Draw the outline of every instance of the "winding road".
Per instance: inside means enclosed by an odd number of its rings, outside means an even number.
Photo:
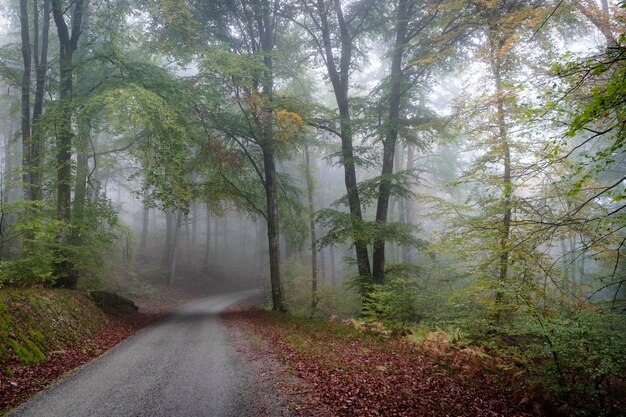
[[[187,417],[202,416],[212,417],[253,415],[250,408],[254,399],[250,397],[248,388],[251,380],[246,370],[236,358],[225,331],[219,322],[218,315],[232,304],[258,294],[253,290],[214,296],[188,304],[175,312],[163,321],[140,332],[54,386],[36,396],[9,415],[13,417],[107,417],[128,416],[136,417],[183,416]]]

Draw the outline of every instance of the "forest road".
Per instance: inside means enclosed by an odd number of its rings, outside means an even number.
[[[256,290],[214,296],[187,304],[162,321],[138,333],[54,386],[31,399],[9,415],[13,417],[114,417],[205,416],[210,417],[254,415],[251,408],[254,401],[248,393],[251,380],[245,368],[236,357],[225,330],[219,322],[219,314],[232,304],[259,294]]]

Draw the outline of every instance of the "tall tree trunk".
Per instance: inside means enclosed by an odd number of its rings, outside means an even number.
[[[22,147],[22,178],[24,194],[27,200],[34,200],[33,192],[32,179],[31,175],[33,171],[32,167],[31,148],[32,150],[31,135],[30,102],[30,96],[32,65],[32,60],[30,38],[30,32],[27,0],[20,0],[20,21],[21,47],[23,63],[23,68],[21,90],[21,125]]]
[[[275,145],[274,131],[271,122],[272,117],[268,117],[269,123],[264,124],[262,130],[262,141],[261,145],[264,164],[267,225],[272,301],[272,307],[274,311],[285,312],[286,308],[282,287],[280,267],[279,223],[277,201],[277,178],[274,149]],[[271,103],[273,102],[274,86],[273,61],[272,57],[274,46],[274,24],[271,14],[269,0],[261,0],[261,13],[259,21],[259,35],[261,48],[263,53],[264,71],[261,81],[263,92],[269,103],[264,112],[271,116],[272,112]]]
[[[185,219],[184,227],[185,247],[185,255],[184,253],[186,259],[187,265],[191,266],[193,262],[193,259],[191,243],[191,236],[190,223],[193,218],[186,214]]]
[[[214,259],[219,259],[218,256],[218,220],[219,220],[218,216],[214,216],[214,230],[213,234],[214,240]]]
[[[192,209],[191,214],[192,212],[191,221],[192,221],[191,228],[191,246],[190,244],[191,261],[190,266],[195,268],[196,262],[196,249],[198,245],[198,222],[200,218],[198,211],[199,206],[195,199],[192,203]]]
[[[406,213],[405,214],[405,222],[409,225],[413,225],[414,219],[415,206],[415,202],[413,198],[409,197],[404,200]],[[406,169],[410,176],[415,166],[415,146],[409,142],[407,145],[407,150]],[[403,256],[402,263],[413,263],[413,254],[414,248],[409,246],[403,246]]]
[[[84,212],[87,196],[87,180],[89,172],[89,165],[88,161],[89,157],[85,148],[86,143],[80,143],[77,147],[76,165],[75,186],[72,222],[78,228],[75,228],[73,239],[76,239],[75,243],[79,243],[79,236],[75,233],[78,233],[84,217]],[[89,129],[85,122],[81,122],[78,129],[81,142],[88,140],[89,133]]]
[[[276,174],[274,156],[270,146],[266,146],[263,150],[265,177],[266,207],[267,215],[267,230],[269,254],[270,273],[270,277],[272,297],[272,304],[273,310],[282,312],[286,311],[283,295],[280,272],[280,247],[279,236],[278,213],[276,202]]]
[[[408,0],[399,0],[397,9],[396,26],[396,38],[391,59],[390,90],[388,119],[386,123],[386,131],[383,143],[383,159],[376,215],[376,223],[383,224],[387,222],[390,194],[392,182],[390,177],[393,173],[394,156],[398,134],[401,102],[404,82],[402,68],[402,61],[407,42],[407,35],[408,21],[407,17],[408,7]],[[384,280],[385,272],[385,240],[380,237],[374,241],[373,264],[373,279],[375,283],[380,283]]]
[[[314,196],[314,183],[311,169],[311,165],[308,144],[305,144],[304,150],[305,162],[305,173],[307,190],[309,217],[310,234],[311,244],[311,275],[312,279],[311,284],[311,314],[315,313],[317,307],[318,299],[317,295],[318,277],[317,252],[317,243],[315,217]]]
[[[353,46],[347,23],[344,18],[340,0],[334,0],[334,8],[340,31],[340,45],[339,68],[337,68],[331,37],[331,32],[328,20],[328,13],[324,0],[317,0],[317,9],[322,35],[322,40],[327,70],[332,85],[340,116],[340,131],[342,163],[344,167],[344,176],[349,208],[353,221],[352,221],[354,244],[359,275],[364,278],[371,278],[371,272],[367,243],[360,236],[359,230],[362,226],[363,219],[360,198],[358,190],[353,144],[353,133],[348,95],[349,87],[350,66],[352,59]]]
[[[174,230],[172,235],[172,239],[170,247],[170,252],[168,258],[168,276],[167,280],[169,285],[173,285],[176,275],[177,253],[178,243],[178,239],[180,234],[183,212],[182,214],[182,210],[177,210],[176,220]]]
[[[335,247],[336,246],[332,245],[329,247],[330,253],[330,264],[331,272],[330,270],[331,283],[335,283],[337,279],[336,274],[335,252]]]
[[[207,212],[206,233],[205,251],[204,258],[204,269],[208,274],[209,270],[210,252],[211,230],[211,213],[209,207],[207,203],[206,212]]]
[[[61,232],[58,238],[61,248],[58,257],[62,260],[55,265],[56,285],[62,287],[75,288],[78,280],[78,274],[68,253],[63,247],[69,240],[69,228],[71,224],[71,165],[73,130],[72,132],[73,94],[73,54],[77,48],[82,28],[83,9],[85,0],[75,0],[71,9],[71,31],[67,24],[65,18],[65,10],[61,0],[51,0],[52,12],[56,27],[60,46],[59,65],[59,105],[60,109],[56,127],[56,146],[57,156],[56,160],[57,180],[57,218],[67,225]]]
[[[170,254],[172,250],[174,220],[173,209],[168,208],[165,210],[166,222],[166,233],[164,250],[163,259],[163,266],[169,267]]]
[[[146,189],[143,194],[143,199],[142,222],[142,228],[139,249],[139,254],[143,256],[147,255],[147,247],[149,231],[149,219],[150,209],[148,205],[147,200],[149,196],[148,190]]]
[[[60,50],[59,65],[59,93],[60,111],[56,130],[57,144],[57,218],[69,225],[71,218],[71,170],[72,140],[73,136],[71,119],[72,115],[73,78],[73,55],[77,48],[82,28],[82,23],[84,0],[75,0],[73,4],[71,22],[71,31],[67,26],[64,14],[64,9],[61,0],[51,0],[52,12],[58,34]],[[62,241],[67,239],[66,235]]]
[[[327,272],[328,268],[327,269],[326,252],[326,248],[322,247],[319,251],[320,265],[320,276],[323,281],[325,281],[327,276]]]
[[[225,212],[221,219],[222,219],[222,236],[223,248],[225,253],[229,253],[228,250],[228,213]]]
[[[41,173],[42,167],[41,153],[43,149],[43,135],[42,128],[38,122],[39,119],[43,113],[43,104],[45,91],[46,75],[48,67],[49,30],[50,26],[50,5],[49,0],[43,0],[43,26],[41,36],[41,49],[39,53],[39,15],[38,0],[33,0],[34,52],[36,80],[34,103],[33,106],[30,155],[31,163],[30,184],[31,182],[31,199],[36,200],[42,200],[42,177]]]
[[[501,54],[504,41],[494,39],[498,31],[494,28],[490,28],[490,43],[492,71],[495,79],[496,95],[497,138],[503,165],[502,186],[503,197],[502,198],[502,205],[503,215],[500,227],[499,252],[499,277],[500,285],[506,282],[508,274],[510,251],[510,233],[512,214],[512,195],[511,154],[507,130],[504,105],[505,101],[505,91],[503,87],[502,80]],[[503,297],[502,289],[498,289],[496,296],[496,301],[501,302]]]

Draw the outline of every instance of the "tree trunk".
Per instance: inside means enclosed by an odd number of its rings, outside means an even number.
[[[278,214],[276,202],[276,174],[274,156],[267,145],[263,151],[265,174],[266,208],[267,212],[267,230],[269,254],[270,276],[273,310],[282,312],[286,311],[282,291],[280,271],[280,246],[279,237]]]
[[[337,279],[336,274],[335,252],[335,247],[336,246],[332,245],[329,247],[330,253],[330,258],[331,278],[331,283],[335,283]]]
[[[193,266],[193,257],[191,243],[191,233],[190,222],[194,220],[188,214],[185,217],[184,229],[185,239],[185,253],[186,261],[188,266]]]
[[[214,230],[213,234],[214,240],[214,259],[218,260],[218,216],[214,216]]]
[[[388,120],[386,121],[385,138],[383,142],[383,157],[376,215],[376,222],[381,225],[387,222],[391,184],[391,176],[393,172],[394,156],[398,134],[400,111],[404,82],[402,68],[402,60],[407,41],[406,37],[408,25],[407,15],[408,7],[408,0],[399,0],[397,9],[396,26],[396,38],[391,59],[390,90]],[[379,236],[374,242],[373,261],[373,282],[382,284],[385,274],[385,240]]]
[[[226,211],[222,217],[222,234],[223,248],[225,253],[229,253],[228,248],[228,213],[227,215]]]
[[[271,287],[272,297],[272,307],[274,311],[286,312],[280,272],[280,257],[279,224],[277,201],[277,179],[274,150],[275,142],[273,128],[271,122],[271,117],[268,117],[269,123],[263,124],[261,145],[263,156],[265,180],[264,186],[266,195],[266,208]],[[259,21],[259,35],[261,48],[263,53],[264,71],[262,78],[263,93],[270,104],[263,111],[270,116],[272,112],[271,104],[273,100],[274,88],[273,62],[272,55],[274,47],[274,25],[270,10],[270,2],[266,0],[261,0],[261,15]]]
[[[83,218],[86,199],[87,181],[87,177],[89,172],[88,159],[87,153],[83,150],[78,150],[77,154],[76,171],[76,179],[74,203],[74,208],[73,206],[74,213],[73,220],[75,224],[79,224]]]
[[[353,221],[352,221],[354,244],[359,275],[364,278],[371,278],[371,272],[367,243],[361,237],[359,231],[362,227],[363,219],[360,198],[358,191],[353,144],[353,133],[348,96],[349,84],[350,66],[352,59],[353,46],[349,31],[348,24],[344,19],[340,0],[334,0],[334,7],[340,31],[340,44],[339,69],[336,65],[327,11],[324,0],[317,0],[317,10],[321,27],[325,61],[329,77],[332,85],[340,116],[340,131],[342,163],[344,167],[344,176],[349,208]]]
[[[71,19],[71,32],[66,23],[63,6],[61,0],[51,0],[52,12],[56,27],[60,46],[59,63],[59,112],[56,128],[56,146],[57,156],[56,160],[57,180],[57,218],[67,225],[58,238],[61,248],[57,258],[63,259],[55,265],[56,285],[62,287],[75,288],[78,280],[78,276],[69,255],[63,246],[67,244],[69,239],[69,229],[71,222],[71,170],[72,142],[73,134],[72,130],[73,96],[73,53],[77,48],[82,28],[82,23],[84,0],[74,0]]]
[[[176,222],[172,236],[172,239],[170,247],[170,252],[168,258],[168,276],[167,280],[169,285],[173,285],[176,275],[177,250],[178,246],[178,238],[180,233],[183,213],[182,214],[182,210],[177,210]]]
[[[323,281],[325,281],[327,276],[327,272],[328,268],[327,267],[326,256],[325,252],[327,252],[323,246],[319,251],[320,265],[320,276]]]
[[[164,250],[163,259],[163,265],[169,268],[170,254],[172,250],[173,234],[173,226],[174,222],[173,215],[173,210],[169,208],[165,209],[166,223],[166,233]]]
[[[311,244],[311,275],[312,279],[311,284],[311,314],[313,315],[316,311],[318,300],[317,294],[318,278],[317,251],[317,243],[315,219],[314,196],[314,183],[312,174],[308,144],[305,144],[304,150],[305,162],[305,172],[307,191],[309,216],[309,220]]]
[[[195,268],[196,264],[196,249],[198,245],[198,222],[200,218],[198,211],[198,203],[194,200],[192,203],[192,209],[191,214],[192,212],[191,222],[192,220],[191,229],[191,243],[190,247],[191,259],[191,266]]]
[[[42,178],[41,174],[42,166],[41,154],[44,141],[42,129],[38,121],[43,113],[43,104],[45,91],[46,75],[48,67],[48,53],[49,39],[50,17],[50,7],[49,0],[43,0],[43,26],[41,36],[41,50],[39,56],[39,17],[38,0],[33,0],[34,51],[36,82],[32,119],[30,158],[31,162],[30,185],[31,183],[31,198],[34,200],[42,200]]]
[[[148,190],[144,190],[143,200],[142,223],[142,229],[139,248],[139,254],[143,256],[147,255],[147,247],[149,231],[149,219],[150,209],[147,203],[147,200],[149,196]]]
[[[500,231],[499,250],[500,255],[499,264],[499,277],[500,285],[503,285],[507,279],[509,266],[510,246],[510,233],[512,214],[512,191],[513,193],[511,170],[511,154],[507,130],[504,105],[505,101],[505,91],[502,84],[502,72],[500,55],[503,44],[503,40],[496,41],[493,37],[497,32],[492,28],[490,31],[490,42],[492,71],[495,79],[496,95],[496,111],[499,147],[500,148],[503,166],[502,185],[503,196],[502,201],[503,214]],[[498,289],[496,293],[496,300],[501,303],[503,296],[502,289]]]
[[[410,197],[405,199],[405,211],[406,209],[405,220],[406,224],[413,225],[414,219],[415,206],[415,202],[413,198]],[[415,166],[415,146],[409,142],[407,145],[407,150],[406,169],[410,176]],[[413,255],[414,247],[404,246],[403,249],[403,263],[413,263]]]
[[[30,39],[30,33],[27,0],[20,0],[19,6],[20,10],[20,21],[21,47],[23,63],[23,68],[21,90],[21,125],[22,147],[22,180],[25,199],[30,200],[34,200],[32,180],[31,176],[33,171],[32,167],[31,148],[32,150],[31,135],[30,102],[30,96],[32,65],[32,61]]]
[[[211,213],[208,204],[207,205],[206,213],[207,211],[206,234],[205,250],[204,259],[204,269],[208,274],[209,270],[210,252],[211,230]]]
[[[51,0],[53,17],[56,25],[60,48],[59,69],[59,93],[60,111],[58,119],[56,135],[57,139],[57,218],[69,224],[71,219],[71,170],[72,140],[73,136],[71,120],[72,116],[73,74],[73,54],[77,48],[81,31],[83,12],[84,0],[75,0],[71,20],[71,32],[66,23],[61,0]]]

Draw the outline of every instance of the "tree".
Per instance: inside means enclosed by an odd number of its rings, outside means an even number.
[[[411,127],[416,131],[419,125],[435,119],[430,111],[410,104],[416,92],[422,96],[431,83],[430,74],[438,69],[448,58],[453,47],[465,38],[468,27],[466,13],[469,8],[464,2],[449,5],[438,0],[420,3],[408,0],[399,0],[394,3],[392,33],[394,38],[389,57],[389,75],[383,83],[384,89],[381,100],[387,107],[383,122],[379,129],[382,137],[383,148],[381,172],[377,199],[376,222],[382,229],[387,222],[390,198],[394,187],[394,157],[400,133],[404,135],[407,142],[412,142],[411,149],[413,145],[423,145],[414,134],[408,133]],[[382,283],[385,275],[385,236],[380,234],[375,239],[373,245],[373,282]],[[401,175],[412,175],[413,171],[408,169]],[[415,114],[410,117],[411,109]]]
[[[32,20],[33,24],[32,45],[31,44],[30,21],[28,11],[28,0],[20,0],[20,31],[23,63],[21,108],[22,118],[22,164],[23,186],[26,199],[32,201],[41,200],[41,170],[42,130],[37,122],[43,112],[43,102],[45,90],[45,80],[47,69],[49,34],[50,18],[49,20],[50,11],[49,0],[43,0],[43,17],[40,19],[39,0],[33,0],[33,9]],[[34,59],[35,91],[31,117],[31,93],[33,61]],[[43,27],[40,34],[40,24],[43,20]]]
[[[220,123],[206,125],[207,120],[200,111],[200,122],[204,127],[220,131],[230,141],[234,141],[240,148],[263,187],[265,204],[263,210],[255,207],[255,213],[263,216],[267,224],[271,289],[273,310],[286,311],[281,285],[280,266],[278,187],[278,177],[276,163],[280,145],[276,138],[277,106],[275,87],[274,60],[277,33],[281,28],[279,3],[266,0],[253,0],[238,2],[228,0],[209,4],[191,1],[190,6],[203,24],[201,32],[207,38],[217,39],[222,57],[245,67],[227,69],[222,66],[221,71],[233,73],[228,85],[243,119],[238,119],[246,125],[245,134],[236,127],[235,132],[219,127]],[[260,151],[260,161],[250,151],[250,145]],[[225,178],[229,185],[240,191],[235,183]],[[250,200],[249,205],[255,206]]]
[[[354,134],[349,96],[350,86],[350,77],[354,64],[355,41],[369,29],[371,13],[375,5],[373,1],[362,1],[351,4],[347,15],[344,14],[344,8],[340,0],[324,0],[304,1],[300,2],[308,19],[300,24],[309,34],[318,53],[322,58],[332,86],[339,113],[339,131],[332,130],[341,138],[341,162],[344,168],[344,176],[347,195],[347,201],[351,219],[358,272],[360,277],[367,280],[372,278],[367,242],[363,237],[363,216],[356,172],[357,160],[353,146]]]
[[[56,132],[57,142],[57,218],[67,223],[71,221],[71,164],[73,129],[71,120],[73,112],[73,78],[74,68],[73,55],[77,48],[81,33],[83,29],[82,24],[84,9],[86,5],[85,0],[76,0],[70,8],[70,27],[66,24],[65,15],[66,9],[61,0],[51,0],[52,12],[58,35],[60,51],[59,62],[59,103],[60,107],[58,127]]]

